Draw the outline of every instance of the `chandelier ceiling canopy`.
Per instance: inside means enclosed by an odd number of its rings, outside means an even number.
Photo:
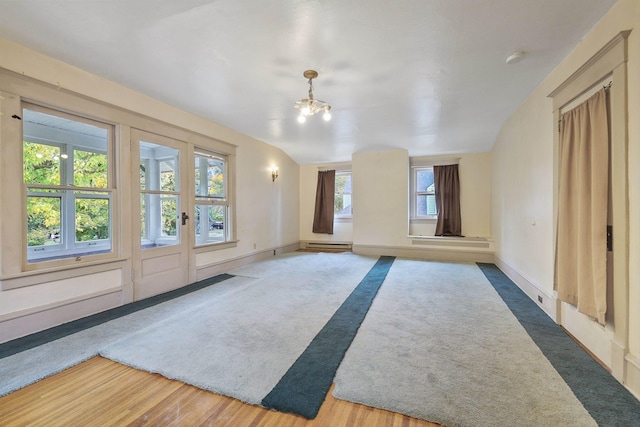
[[[296,102],[294,106],[299,112],[298,122],[303,123],[306,121],[306,117],[314,115],[320,112],[323,112],[323,119],[328,122],[331,118],[331,112],[330,114],[331,105],[325,101],[319,100],[314,98],[313,91],[312,80],[318,76],[317,70],[306,70],[303,74],[304,77],[308,79],[309,89],[308,94],[308,98],[304,98]]]

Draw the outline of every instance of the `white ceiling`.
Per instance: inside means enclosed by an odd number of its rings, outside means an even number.
[[[0,0],[0,36],[241,132],[283,149],[300,164],[346,161],[357,151],[407,148],[412,156],[489,151],[502,125],[524,99],[573,48],[613,4],[615,0],[185,0]],[[332,104],[333,119],[327,123],[318,115],[299,125],[293,102],[307,96],[308,85],[302,74],[305,69],[317,69],[319,76],[314,82],[314,96]],[[505,65],[506,56],[521,49],[528,55],[518,64]]]

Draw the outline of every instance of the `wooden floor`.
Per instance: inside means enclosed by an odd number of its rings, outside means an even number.
[[[94,357],[88,361],[1,398],[0,403],[0,426],[140,426],[296,426],[310,427],[369,426],[436,427],[436,424],[410,418],[406,416],[336,399],[329,393],[317,417],[313,420],[249,405],[228,397],[218,395],[157,375],[133,369],[101,357]]]

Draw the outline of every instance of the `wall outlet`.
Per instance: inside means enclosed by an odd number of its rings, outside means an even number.
[[[538,302],[542,304],[543,303],[543,299],[542,296],[538,295]]]

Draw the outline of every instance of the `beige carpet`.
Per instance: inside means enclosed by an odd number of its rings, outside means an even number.
[[[445,263],[398,259],[394,263],[342,363],[335,378],[335,397],[412,416],[449,426],[592,426],[596,424],[580,402],[530,338],[475,264]]]

